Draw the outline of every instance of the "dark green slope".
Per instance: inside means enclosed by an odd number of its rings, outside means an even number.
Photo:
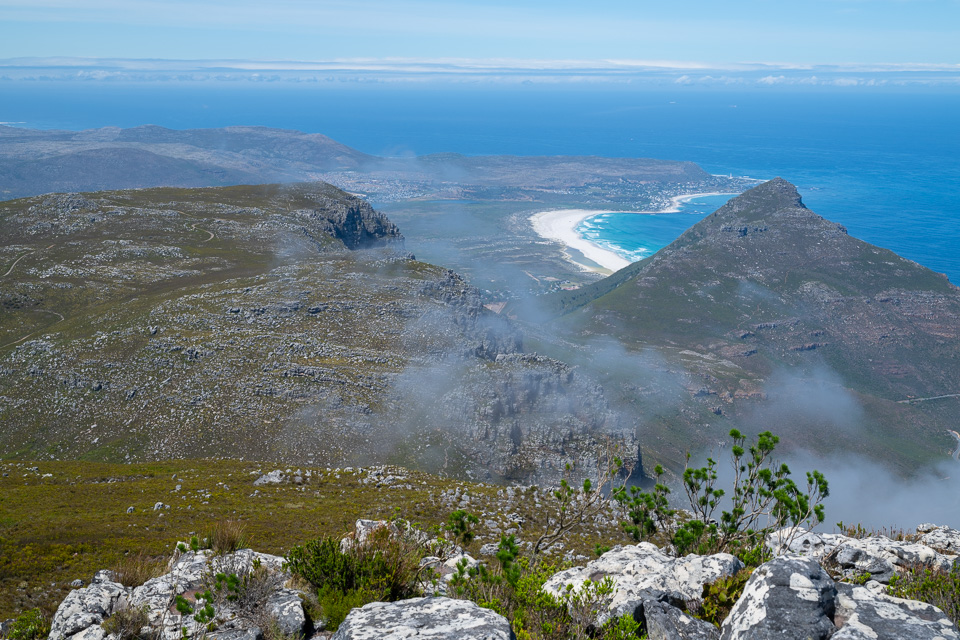
[[[717,423],[764,413],[760,405],[786,393],[780,388],[771,393],[771,380],[825,380],[864,411],[858,422],[870,433],[857,446],[900,460],[923,459],[950,445],[943,431],[952,424],[958,402],[949,398],[906,405],[903,401],[960,393],[960,291],[944,277],[889,251],[852,238],[842,226],[826,220],[806,208],[793,185],[777,178],[742,194],[697,224],[657,254],[581,290],[551,299],[552,310],[567,314],[556,323],[584,339],[610,335],[633,350],[656,346],[674,366],[697,381],[692,385],[701,400],[716,404]],[[783,429],[791,429],[790,411],[776,413]],[[829,431],[821,419],[820,436]]]

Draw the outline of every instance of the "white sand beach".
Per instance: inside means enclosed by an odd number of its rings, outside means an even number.
[[[662,211],[654,212],[642,212],[645,213],[675,213],[681,211],[681,204],[687,201],[702,197],[727,195],[734,196],[739,194],[737,193],[721,192],[709,192],[707,193],[700,193],[675,196],[671,198],[671,207]]]
[[[602,270],[595,267],[577,262],[569,253],[566,257],[583,269],[588,271],[613,272],[627,266],[631,263],[612,251],[603,248],[581,237],[576,231],[576,227],[587,218],[607,212],[598,210],[587,210],[571,209],[540,212],[530,217],[533,228],[541,236],[547,239],[557,241],[579,252],[588,259],[600,266]]]
[[[617,254],[581,237],[575,229],[584,219],[610,212],[610,210],[594,210],[568,209],[539,212],[529,217],[533,228],[543,238],[560,242],[567,247],[575,250],[600,267],[581,263],[568,253],[566,258],[586,271],[593,271],[603,273],[614,272],[627,266],[631,263]],[[672,197],[670,207],[660,211],[644,211],[637,214],[674,213],[681,211],[681,203],[700,197],[726,195],[738,195],[735,193],[711,192],[681,195]]]

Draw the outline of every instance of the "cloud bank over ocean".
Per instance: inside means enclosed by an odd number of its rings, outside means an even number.
[[[834,65],[757,63],[719,65],[694,62],[646,60],[568,60],[361,58],[308,61],[234,60],[179,60],[51,57],[0,59],[0,81],[208,82],[357,83],[443,83],[547,84],[597,83],[647,86],[748,87],[936,87],[960,87],[960,64],[838,64]]]

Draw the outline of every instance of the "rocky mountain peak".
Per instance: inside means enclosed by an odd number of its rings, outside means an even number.
[[[742,216],[765,216],[771,213],[801,209],[807,211],[800,195],[793,184],[781,178],[777,178],[761,184],[732,199],[713,215],[720,218],[734,214],[738,214]]]

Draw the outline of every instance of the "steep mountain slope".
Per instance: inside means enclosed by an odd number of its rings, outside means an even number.
[[[792,184],[777,178],[742,194],[697,224],[657,254],[581,290],[551,299],[552,310],[568,314],[558,323],[582,336],[610,335],[634,350],[652,346],[687,377],[688,405],[713,409],[686,422],[702,441],[714,439],[720,425],[745,421],[778,429],[795,445],[823,451],[850,447],[909,466],[943,452],[950,444],[944,429],[955,422],[957,399],[919,400],[960,393],[960,291],[943,276],[885,250],[852,238],[842,226],[829,222],[807,209]]]
[[[211,456],[276,460],[284,463],[347,464],[394,462],[461,475],[530,479],[558,477],[566,462],[590,466],[599,436],[618,430],[634,452],[635,440],[606,409],[601,394],[561,362],[520,354],[520,335],[508,322],[485,311],[478,295],[453,272],[420,262],[402,251],[402,238],[396,226],[365,202],[324,183],[200,189],[160,189],[45,196],[0,203],[0,410],[0,455],[129,461]]]

